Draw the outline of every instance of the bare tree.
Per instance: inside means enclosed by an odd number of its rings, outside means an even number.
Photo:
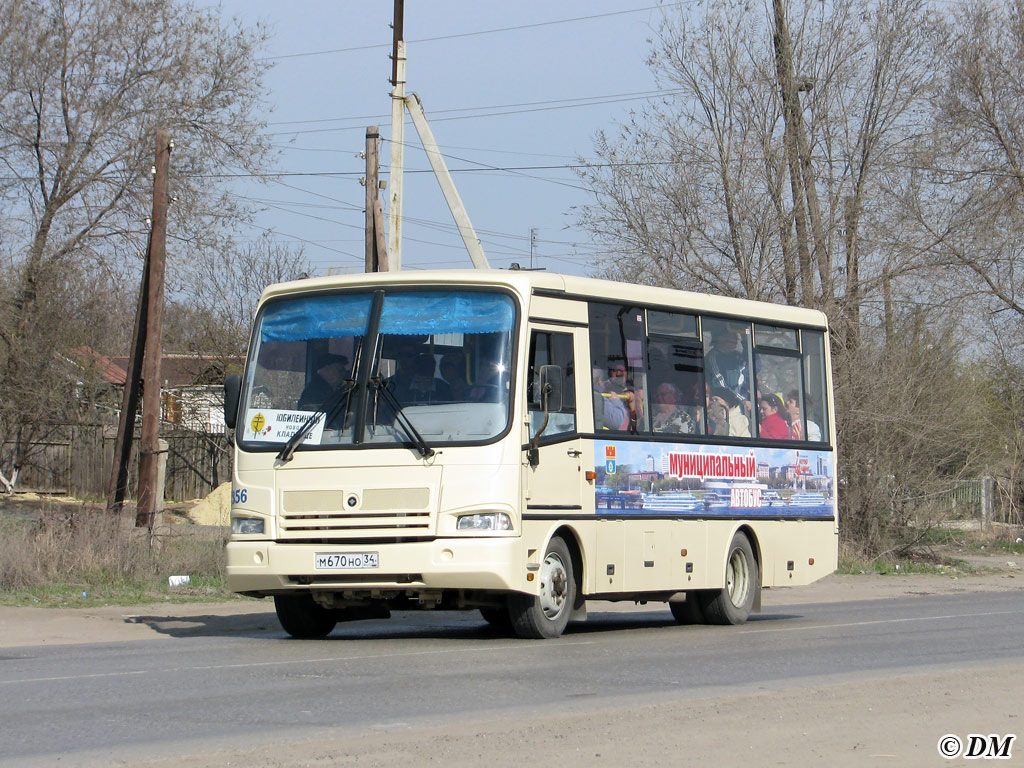
[[[987,436],[974,412],[954,414],[972,382],[959,356],[966,345],[959,327],[965,286],[951,281],[932,251],[936,238],[908,221],[907,205],[920,205],[917,164],[940,140],[930,100],[940,81],[938,59],[945,53],[942,21],[923,0],[793,0],[767,0],[761,5],[720,0],[665,20],[655,40],[650,64],[669,95],[622,127],[615,141],[599,134],[596,145],[603,162],[583,171],[598,197],[582,219],[615,255],[601,266],[613,277],[772,301],[798,302],[825,310],[831,318],[843,471],[848,484],[840,497],[847,530],[871,551],[880,552],[894,525],[908,522],[943,486],[981,467]]]
[[[617,254],[604,265],[619,276],[759,299],[798,302],[826,310],[837,324],[857,328],[862,304],[879,296],[885,283],[899,293],[895,281],[921,265],[889,242],[886,197],[890,175],[926,140],[931,127],[924,109],[933,73],[930,29],[933,24],[921,0],[873,4],[863,0],[837,0],[824,6],[816,0],[800,0],[794,12],[776,0],[768,13],[750,4],[718,0],[694,21],[685,14],[664,20],[649,63],[669,95],[622,128],[615,142],[600,134],[595,145],[602,160],[582,173],[598,194],[598,203],[584,212],[583,221]]]
[[[195,260],[189,267],[184,279],[187,286],[180,293],[181,298],[176,304],[176,311],[179,316],[176,338],[169,339],[169,343],[221,358],[226,365],[244,356],[249,340],[249,334],[258,300],[264,288],[271,284],[307,277],[311,269],[300,248],[296,249],[279,244],[268,238],[262,238],[245,246]]]
[[[599,133],[595,148],[603,162],[585,169],[582,174],[599,195],[599,203],[583,212],[583,221],[615,254],[603,264],[609,274],[632,280],[762,299],[778,297],[779,275],[774,274],[773,240],[777,232],[772,211],[773,196],[765,195],[766,189],[779,187],[778,150],[772,137],[779,117],[771,88],[763,79],[767,59],[755,43],[761,20],[751,13],[731,13],[726,3],[717,3],[699,23],[692,23],[684,16],[663,23],[649,61],[661,87],[671,94],[624,125],[614,141]]]
[[[1024,14],[1024,0],[1003,3],[979,2],[960,6],[948,26],[945,46],[948,53],[942,60],[941,87],[936,89],[934,100],[936,129],[944,138],[916,160],[920,170],[915,187],[906,190],[915,203],[908,207],[937,261],[952,268],[994,302],[991,306],[1011,310],[1018,318],[1024,314],[1024,250],[1020,242],[1024,226]]]
[[[59,328],[65,319],[65,307],[50,301],[51,285],[60,284],[80,264],[101,265],[129,273],[144,245],[149,196],[152,137],[157,126],[169,127],[175,143],[172,194],[176,200],[171,219],[172,259],[183,259],[216,241],[225,221],[245,216],[218,182],[227,170],[260,171],[271,151],[254,115],[260,99],[265,64],[254,56],[263,39],[262,31],[222,25],[215,12],[166,0],[0,0],[5,32],[0,38],[0,158],[3,171],[0,237],[14,267],[6,286],[0,331],[0,430],[5,440],[14,440],[13,464],[15,476],[31,439],[38,408],[30,392],[46,379],[49,356],[57,349],[42,331],[45,317]]]

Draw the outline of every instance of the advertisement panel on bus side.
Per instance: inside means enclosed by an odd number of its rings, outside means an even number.
[[[770,517],[832,519],[836,514],[833,452],[816,450],[616,440],[597,440],[595,444],[595,507],[598,515],[644,514],[706,517]]]

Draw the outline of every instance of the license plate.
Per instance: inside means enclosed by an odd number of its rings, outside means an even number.
[[[378,568],[378,552],[358,552],[356,553],[315,553],[314,569],[328,569],[332,570],[343,569],[363,569]]]

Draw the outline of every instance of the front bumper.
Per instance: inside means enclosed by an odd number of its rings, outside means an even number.
[[[419,542],[359,544],[337,542],[330,544],[281,543],[270,541],[230,541],[227,546],[227,581],[229,589],[236,592],[273,594],[295,590],[317,590],[333,592],[379,590],[400,590],[412,592],[459,589],[536,593],[536,582],[527,582],[527,560],[520,537],[461,537]],[[325,553],[352,553],[377,552],[378,568],[351,570],[319,570],[314,568],[315,555]]]

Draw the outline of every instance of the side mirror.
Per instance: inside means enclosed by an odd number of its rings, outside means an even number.
[[[237,374],[232,374],[225,377],[224,390],[224,418],[225,424],[229,429],[234,429],[236,425],[241,386],[241,376]]]
[[[556,412],[560,411],[562,407],[563,380],[561,367],[556,365],[543,365],[540,369],[540,387],[541,405],[544,413]]]

